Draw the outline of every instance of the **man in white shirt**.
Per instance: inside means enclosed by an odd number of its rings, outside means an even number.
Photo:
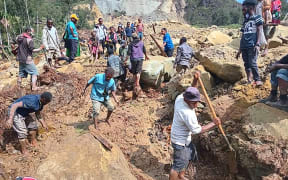
[[[58,35],[57,30],[53,25],[53,20],[51,19],[47,19],[47,25],[44,27],[42,35],[42,42],[45,47],[45,49],[47,53],[47,59],[50,66],[54,65],[55,68],[58,62],[57,59],[62,56],[61,54],[60,45],[60,41]],[[52,59],[54,59],[54,62],[52,62]]]
[[[174,110],[174,114],[171,133],[171,138],[172,146],[174,150],[173,157],[173,164],[169,176],[169,180],[186,180],[185,175],[185,171],[189,164],[189,161],[193,161],[197,160],[197,154],[196,149],[191,140],[191,135],[194,134],[204,133],[212,128],[216,125],[220,124],[219,118],[212,120],[215,121],[203,126],[199,125],[195,111],[197,104],[200,100],[200,93],[196,87],[199,76],[199,73],[195,73],[192,87],[188,87],[185,92],[177,97],[175,103]]]
[[[105,42],[107,34],[107,29],[105,25],[103,23],[103,18],[99,18],[98,20],[98,24],[95,25],[94,31],[96,32],[99,39],[99,42],[102,47],[102,49],[101,53],[104,54],[105,44]],[[98,56],[98,60],[99,58],[101,56]]]

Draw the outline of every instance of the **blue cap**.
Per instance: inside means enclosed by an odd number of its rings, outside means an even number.
[[[188,87],[184,93],[183,95],[184,97],[187,101],[198,102],[200,101],[200,93],[198,89],[194,87]]]

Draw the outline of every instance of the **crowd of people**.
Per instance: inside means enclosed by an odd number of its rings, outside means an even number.
[[[115,93],[117,89],[117,83],[126,81],[128,72],[133,73],[134,83],[134,91],[140,91],[140,75],[142,70],[143,60],[149,60],[143,40],[145,37],[144,31],[145,27],[140,17],[137,23],[133,23],[127,22],[126,27],[119,23],[117,29],[112,26],[108,28],[104,25],[103,18],[99,18],[92,32],[88,42],[90,52],[93,59],[93,63],[106,53],[107,55],[107,68],[104,73],[97,74],[90,79],[87,84],[82,93],[84,95],[88,87],[92,85],[90,96],[93,108],[93,119],[94,127],[98,128],[98,118],[102,104],[108,109],[106,121],[110,125],[109,120],[115,108],[108,95],[112,94],[114,101],[119,105],[119,101]],[[279,23],[281,0],[274,0],[271,2],[259,0],[245,0],[242,5],[242,10],[244,18],[240,47],[236,57],[238,58],[242,55],[247,76],[247,84],[254,83],[257,87],[262,85],[261,78],[258,71],[257,60],[261,47],[263,50],[263,57],[267,54],[269,38]],[[215,126],[221,123],[220,118],[213,119],[213,122],[204,126],[199,125],[195,111],[197,104],[200,100],[200,94],[197,88],[197,84],[200,74],[197,72],[194,76],[193,84],[183,93],[176,98],[174,112],[171,134],[171,139],[173,150],[173,164],[170,173],[170,180],[185,179],[185,172],[190,161],[198,160],[196,148],[191,141],[191,135],[206,132]],[[38,90],[36,84],[38,72],[36,67],[33,61],[32,54],[45,49],[46,57],[48,64],[52,67],[57,68],[59,64],[59,60],[65,60],[70,63],[73,62],[80,50],[79,45],[79,36],[76,24],[79,19],[76,14],[71,14],[71,20],[67,23],[63,37],[65,42],[66,56],[64,56],[59,37],[56,29],[53,25],[53,19],[47,19],[47,25],[43,28],[42,44],[39,49],[35,49],[32,36],[33,32],[33,28],[27,28],[24,33],[18,36],[17,40],[18,46],[17,61],[19,61],[19,76],[18,83],[20,86],[22,78],[26,78],[28,74],[32,77],[31,84],[32,90]],[[52,93],[45,92],[40,95],[27,95],[20,98],[13,103],[9,108],[9,117],[7,123],[8,128],[13,127],[18,135],[22,153],[27,154],[27,136],[31,135],[31,143],[36,145],[36,138],[37,122],[31,118],[30,114],[35,112],[37,118],[44,128],[48,128],[40,113],[44,106],[52,100]],[[288,106],[287,94],[288,82],[288,55],[279,60],[269,68],[271,75],[271,95],[263,102],[268,103],[275,103],[280,106]],[[180,75],[185,74],[188,69],[194,66],[191,60],[194,55],[193,49],[188,45],[186,37],[181,37],[177,50],[174,67]],[[163,45],[166,55],[171,58],[174,54],[174,45],[170,35],[166,28],[162,28],[161,33],[163,36]],[[120,46],[118,55],[115,54],[117,42]],[[277,97],[278,90],[278,85],[280,91],[279,102]]]

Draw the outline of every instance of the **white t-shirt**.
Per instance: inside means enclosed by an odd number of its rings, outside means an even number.
[[[195,109],[191,109],[188,105],[184,100],[183,93],[176,98],[174,109],[174,114],[171,133],[171,142],[175,144],[182,145],[182,146],[189,145],[191,141],[191,134],[197,134],[201,132],[202,128],[199,124],[196,116]]]

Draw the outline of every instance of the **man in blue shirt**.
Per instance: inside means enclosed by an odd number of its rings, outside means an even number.
[[[87,88],[88,87],[92,84],[93,84],[91,91],[90,97],[92,101],[93,107],[93,119],[95,128],[97,128],[98,121],[97,117],[98,117],[100,111],[101,105],[102,104],[108,109],[107,118],[106,116],[106,121],[110,126],[109,119],[114,109],[114,107],[109,98],[109,91],[111,91],[111,93],[116,103],[119,104],[119,102],[116,96],[115,91],[116,93],[116,88],[115,83],[113,78],[114,74],[114,72],[113,68],[109,67],[105,70],[105,73],[99,74],[97,74],[89,80],[83,92],[83,96],[84,95]]]
[[[78,46],[78,34],[76,26],[76,24],[79,19],[76,14],[72,14],[70,18],[72,20],[67,23],[65,31],[65,35],[64,39],[67,39],[67,49],[69,50],[70,54],[69,53],[69,58],[68,62],[70,63],[75,60],[73,59],[76,57]]]
[[[21,146],[21,150],[23,154],[27,154],[27,148],[26,150],[28,131],[31,136],[31,143],[34,147],[36,144],[36,134],[38,127],[37,128],[37,123],[30,115],[30,113],[35,113],[37,119],[46,130],[48,128],[40,113],[40,111],[44,108],[42,107],[52,101],[52,94],[49,92],[44,92],[43,94],[39,95],[27,95],[22,97],[18,99],[11,105],[10,106],[8,111],[9,113],[9,118],[7,122],[7,128],[11,128],[13,124],[13,129],[17,132],[19,141]]]
[[[132,34],[134,31],[133,27],[130,26],[130,22],[127,22],[127,27],[126,25],[125,31],[127,39],[128,44],[129,43],[133,41],[132,36]]]
[[[168,57],[172,57],[173,55],[174,50],[174,46],[173,42],[169,33],[168,33],[166,28],[162,28],[161,31],[162,36],[163,34],[163,42],[164,50]]]

